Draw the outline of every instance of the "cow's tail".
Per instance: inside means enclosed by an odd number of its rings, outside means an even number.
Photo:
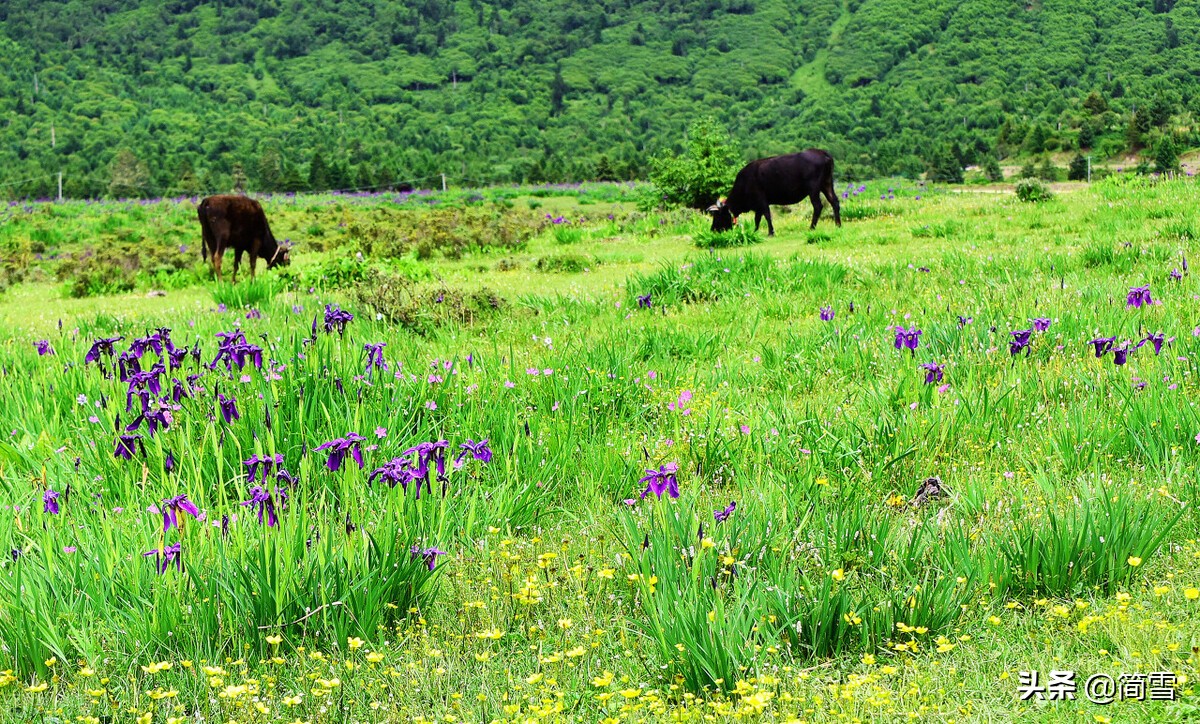
[[[202,236],[202,260],[208,259],[209,223],[208,217],[209,205],[209,201],[207,198],[202,200],[198,206],[197,211],[201,226]]]

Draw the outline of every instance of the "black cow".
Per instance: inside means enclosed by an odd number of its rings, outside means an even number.
[[[824,150],[810,149],[799,153],[760,159],[747,164],[737,175],[729,196],[707,209],[713,216],[712,231],[719,232],[731,229],[738,214],[755,211],[755,230],[757,231],[763,217],[767,220],[769,235],[774,235],[770,205],[790,205],[808,197],[814,207],[811,228],[815,228],[822,209],[822,192],[832,205],[835,223],[840,227],[840,205],[833,186],[834,159]]]
[[[231,247],[235,250],[233,281],[235,281],[243,252],[249,252],[251,275],[254,279],[256,260],[260,257],[267,260],[267,268],[290,264],[289,252],[274,238],[260,203],[245,196],[233,195],[217,195],[203,199],[197,208],[202,232],[202,258],[211,263],[218,280],[222,278],[221,272],[222,260],[225,250]]]

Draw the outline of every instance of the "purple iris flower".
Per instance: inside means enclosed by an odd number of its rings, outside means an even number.
[[[438,477],[445,476],[445,451],[449,444],[447,440],[440,440],[436,442],[423,442],[406,450],[402,454],[406,456],[415,454],[417,458],[416,468],[420,478],[427,478],[429,469],[428,465],[431,459],[435,464]]]
[[[437,556],[446,555],[446,552],[433,547],[422,549],[418,546],[414,545],[411,550],[412,558],[415,559],[419,557],[423,559],[429,571],[435,570]]]
[[[178,404],[182,399],[192,397],[188,389],[178,378],[173,378],[171,398],[174,403]]]
[[[180,514],[185,513],[199,520],[200,512],[197,506],[184,495],[177,495],[162,501],[161,513],[163,517],[163,533],[167,532],[172,528],[181,528],[180,519]]]
[[[266,490],[259,486],[254,486],[250,491],[251,499],[240,504],[243,506],[257,506],[258,519],[260,524],[264,522],[264,511],[266,515],[266,521],[267,527],[276,527],[278,520],[276,514],[274,500],[270,493]]]
[[[648,309],[652,308],[652,296],[653,295],[649,294],[637,296],[637,306],[640,308],[644,308]]]
[[[118,437],[114,454],[114,457],[119,457],[130,461],[139,448],[142,454],[146,454],[141,434],[123,434]]]
[[[1127,298],[1127,306],[1132,307],[1139,308],[1145,305],[1151,305],[1153,302],[1151,296],[1149,284],[1144,286],[1130,288]]]
[[[1113,349],[1114,357],[1114,364],[1118,366],[1126,364],[1128,355],[1130,351],[1129,346],[1129,342],[1126,342],[1121,345]]]
[[[340,336],[344,333],[346,325],[355,318],[351,313],[341,310],[338,305],[331,305],[327,304],[325,307],[324,322],[324,328],[327,333],[331,333],[336,329]]]
[[[56,354],[48,340],[40,340],[34,343],[39,355],[39,356],[54,355]]]
[[[58,501],[61,494],[51,489],[47,489],[43,495],[44,513],[56,515],[60,514],[60,507]]]
[[[943,379],[945,365],[932,362],[927,362],[918,366],[926,371],[925,384],[931,384],[935,382],[941,382]]]
[[[832,307],[826,306],[822,306],[819,311],[819,316],[821,320],[826,322],[834,320],[835,313]]]
[[[1031,353],[1030,340],[1034,330],[1032,329],[1009,332],[1013,339],[1010,342],[1010,355],[1015,355],[1024,350],[1027,356]]]
[[[169,546],[165,546],[162,550],[156,549],[143,553],[144,557],[154,556],[156,559],[156,567],[160,575],[166,572],[172,562],[175,563],[177,570],[182,571],[181,544],[176,543]]]
[[[678,498],[680,494],[677,473],[678,468],[677,463],[665,463],[659,470],[647,469],[647,475],[637,481],[647,483],[646,489],[642,493],[639,499],[643,499],[653,492],[660,500],[665,492],[672,498]]]
[[[1112,348],[1116,340],[1115,336],[1111,337],[1099,337],[1089,341],[1088,344],[1094,345],[1095,349],[1095,357],[1100,358]]]
[[[248,468],[248,483],[253,484],[257,479],[259,471],[261,467],[261,481],[264,485],[274,466],[282,466],[284,459],[283,454],[277,454],[273,456],[263,455],[264,456],[255,455],[243,462]]]
[[[120,382],[128,382],[131,377],[141,372],[140,358],[131,351],[127,351],[117,356]]]
[[[488,445],[489,439],[484,439],[477,442],[469,439],[464,443],[460,444],[460,448],[461,452],[455,461],[456,466],[461,465],[466,456],[470,455],[475,459],[487,464],[493,458],[493,453]]]
[[[714,511],[714,517],[717,524],[728,519],[736,509],[736,501],[732,501],[724,510]]]
[[[959,315],[958,318],[958,327],[962,328],[973,323],[973,317],[966,317]]]
[[[1148,342],[1152,343],[1155,351],[1155,355],[1159,355],[1162,347],[1164,343],[1169,343],[1175,339],[1173,338],[1167,339],[1162,332],[1156,332],[1158,333],[1149,334],[1142,340],[1137,343],[1136,348],[1139,348]]]
[[[159,428],[167,429],[173,421],[170,411],[162,407],[151,407],[148,403],[148,395],[143,399],[144,405],[144,411],[140,414],[130,423],[125,428],[126,432],[133,432],[137,430],[142,421],[146,421],[149,435],[152,437],[157,433]]]
[[[1051,324],[1052,320],[1049,318],[1034,318],[1032,321],[1033,329],[1038,332],[1043,332],[1047,330]]]
[[[919,345],[919,338],[923,331],[915,327],[907,330],[903,327],[897,326],[895,329],[895,340],[894,345],[896,349],[901,350],[906,348],[913,351],[914,354]]]
[[[176,469],[176,461],[172,453],[169,452],[165,454],[163,466],[166,473],[170,474]]]
[[[122,335],[117,337],[102,338],[95,340],[85,356],[85,364],[96,362],[103,372],[104,370],[103,356],[113,357],[114,352],[114,347],[115,343],[124,339]]]
[[[318,452],[328,450],[327,468],[331,471],[337,471],[341,466],[348,452],[361,469],[364,465],[361,449],[361,443],[365,438],[355,433],[348,433],[345,437],[335,438],[313,449]]]
[[[1183,274],[1177,269],[1172,269],[1169,275],[1171,279],[1177,281],[1182,280]]]
[[[189,352],[189,350],[186,346],[181,348],[175,348],[170,350],[167,356],[170,369],[174,370],[182,366]]]
[[[392,459],[373,471],[368,478],[368,485],[372,485],[377,478],[393,488],[399,483],[406,492],[409,483],[413,481],[419,481],[421,477],[413,467],[411,461],[402,457]],[[421,496],[419,483],[417,489],[417,497]]]
[[[259,309],[252,308],[247,312],[246,317],[248,319],[260,319],[263,317]]]
[[[227,398],[224,394],[218,393],[220,411],[225,422],[229,424],[234,420],[240,419],[240,414],[236,406],[236,398],[231,396]]]
[[[383,350],[387,343],[368,343],[363,346],[367,356],[364,374],[372,373],[373,369],[377,368],[385,372],[389,370],[383,355]]]

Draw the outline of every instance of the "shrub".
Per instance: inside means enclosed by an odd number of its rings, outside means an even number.
[[[305,274],[304,278],[306,286],[323,287],[329,289],[338,289],[351,287],[362,283],[367,280],[370,275],[370,268],[361,254],[329,257]]]
[[[725,248],[747,246],[760,243],[764,240],[759,232],[755,231],[747,224],[738,224],[731,229],[721,232],[715,232],[707,229],[695,234],[694,239],[695,246],[702,248]]]
[[[341,246],[351,245],[370,258],[395,258],[416,251],[419,258],[427,259],[437,255],[450,259],[457,259],[472,251],[515,250],[522,248],[528,240],[542,231],[548,223],[545,218],[526,212],[477,205],[464,208],[444,208],[419,211],[380,209],[373,222],[353,222],[346,226]]]
[[[556,225],[553,229],[553,237],[558,244],[565,245],[575,244],[581,241],[583,237],[583,230],[579,228],[562,225]]]
[[[57,269],[57,280],[68,282],[66,291],[70,296],[78,298],[131,291],[137,287],[139,277],[164,277],[189,270],[195,261],[195,257],[181,252],[175,247],[144,242],[114,242],[88,247],[80,255],[65,259]]]
[[[683,155],[661,154],[651,159],[650,180],[667,206],[679,206],[701,209],[712,204],[730,188],[739,165],[740,155],[727,130],[710,117],[698,121],[690,127],[686,150]]]
[[[545,272],[578,273],[584,271],[595,262],[583,254],[567,253],[538,258],[535,267],[538,271]]]
[[[1015,189],[1016,195],[1021,201],[1035,203],[1045,201],[1050,199],[1054,196],[1047,185],[1038,179],[1025,178],[1018,182]]]
[[[484,287],[471,291],[445,285],[423,285],[403,276],[373,270],[366,281],[353,287],[351,294],[356,303],[380,315],[387,321],[420,335],[428,335],[438,328],[448,324],[466,325],[491,316],[507,307],[507,301],[491,289]]]

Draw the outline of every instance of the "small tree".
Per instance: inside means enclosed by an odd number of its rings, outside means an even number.
[[[1088,174],[1088,163],[1086,158],[1080,154],[1076,154],[1072,159],[1069,165],[1067,179],[1075,181],[1087,180]]]
[[[711,118],[704,118],[690,126],[685,154],[679,155],[664,153],[651,159],[649,178],[667,205],[701,209],[708,207],[730,189],[740,161],[740,153],[724,127]]]
[[[1037,178],[1037,170],[1032,161],[1027,161],[1021,168],[1018,176],[1023,179]]]
[[[942,145],[927,161],[927,179],[934,182],[949,183],[963,183],[963,171],[961,163],[950,146]]]
[[[150,176],[147,164],[136,157],[130,149],[122,148],[113,159],[111,166],[111,176],[108,190],[110,195],[114,197],[135,197],[143,195],[147,191],[150,180]]]
[[[1166,133],[1159,139],[1154,148],[1154,154],[1155,170],[1160,173],[1165,173],[1177,171],[1179,167],[1178,154],[1177,150],[1172,134]]]
[[[1058,176],[1058,170],[1053,164],[1052,160],[1047,156],[1037,170],[1037,177],[1045,181],[1052,182],[1057,180]]]
[[[1004,181],[1003,171],[999,164],[998,159],[991,155],[987,155],[984,160],[982,165],[982,169],[985,175],[990,181],[997,182]]]

